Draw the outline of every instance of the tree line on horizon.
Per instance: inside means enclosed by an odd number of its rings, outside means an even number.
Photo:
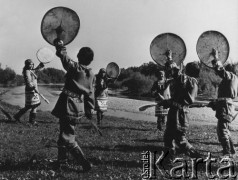
[[[57,69],[53,68],[45,68],[37,73],[38,79],[38,83],[48,84],[52,83],[53,84],[60,83],[64,83],[64,80],[65,72],[62,70]],[[16,74],[16,72],[12,69],[10,67],[6,67],[4,70],[1,66],[1,62],[0,65],[0,84],[3,86],[17,86],[24,85],[24,82],[23,75]]]
[[[150,90],[155,80],[157,80],[156,74],[161,67],[160,67],[154,62],[150,61],[150,62],[142,64],[141,66],[137,67],[130,67],[126,69],[122,68],[121,73],[116,82],[110,86],[116,89],[120,87],[124,87],[126,90],[128,94],[137,96],[146,97],[151,97],[151,95]],[[217,94],[217,89],[220,82],[221,82],[221,78],[217,75],[216,74],[213,69],[210,68],[201,63],[200,66],[200,74],[198,80],[198,88],[199,86],[198,92],[199,96],[210,97],[212,98],[216,98]],[[237,75],[238,73],[238,63],[233,63],[235,64],[231,64],[232,67],[235,71]]]
[[[156,74],[160,68],[155,62],[149,61],[151,62],[145,63],[138,67],[134,67],[122,68],[119,76],[117,80],[113,84],[109,84],[109,88],[116,90],[121,89],[125,94],[144,97],[151,97],[150,90],[155,80],[157,80]],[[216,97],[217,88],[221,80],[221,78],[215,74],[214,70],[200,63],[200,77],[198,78],[199,94],[202,95],[212,97]],[[65,82],[65,71],[53,68],[46,68],[38,72],[38,83],[50,84],[63,83]],[[8,67],[3,69],[0,62],[0,84],[7,86],[15,86],[24,85],[24,80],[22,75],[16,74],[14,70]],[[234,68],[238,75],[238,63],[232,64],[232,68]]]

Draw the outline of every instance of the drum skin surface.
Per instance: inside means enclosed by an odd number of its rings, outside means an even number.
[[[171,33],[164,33],[155,37],[152,41],[150,45],[150,53],[153,60],[159,65],[163,67],[164,67],[166,62],[168,61],[166,56],[166,52],[169,50],[173,51],[172,52],[172,59],[179,67],[185,58],[186,54],[186,46],[182,38],[175,34]]]
[[[120,73],[120,69],[118,65],[116,65],[118,64],[114,62],[110,62],[107,66],[106,69],[106,73],[109,78],[117,78],[118,77]]]
[[[77,36],[80,26],[80,20],[76,12],[66,7],[55,7],[46,12],[46,13],[43,18],[41,24],[41,33],[43,37],[49,44],[54,45],[53,41],[57,38],[63,40],[64,44],[65,45],[66,45],[73,41],[76,36]]]
[[[199,58],[202,63],[209,67],[213,67],[212,66],[211,62],[214,58],[212,54],[213,49],[215,49],[218,51],[218,55],[219,61],[221,61],[223,65],[227,60],[229,55],[229,50],[230,50],[228,41],[224,35],[217,31],[207,31],[203,33],[202,33],[198,39],[196,47],[196,50]]]

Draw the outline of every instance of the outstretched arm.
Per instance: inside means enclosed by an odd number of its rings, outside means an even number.
[[[63,66],[66,71],[68,71],[73,67],[77,66],[77,63],[70,58],[67,54],[66,48],[63,44],[63,41],[59,39],[56,39],[54,42],[54,43],[56,50],[56,56],[58,56],[61,60]]]
[[[224,79],[227,79],[228,80],[232,78],[231,72],[226,71],[223,66],[221,62],[220,60],[219,62],[218,51],[215,49],[213,49],[212,54],[214,58],[212,61],[212,65],[214,69],[219,76]]]
[[[44,64],[42,62],[33,70],[38,71],[43,68],[44,68]]]

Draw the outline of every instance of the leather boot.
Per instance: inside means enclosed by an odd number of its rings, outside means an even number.
[[[74,158],[75,158],[78,163],[78,164],[82,166],[84,172],[88,172],[92,167],[90,163],[85,157],[80,147],[78,146],[74,147],[74,148],[70,150],[70,152]]]
[[[158,118],[157,121],[157,129],[160,131],[162,131],[162,123],[160,118]]]
[[[191,157],[192,158],[201,158],[202,157],[201,154],[192,147],[193,148],[188,149],[185,154]]]
[[[166,158],[164,160],[164,167],[167,168],[167,167],[172,165],[174,159],[176,154],[176,150],[169,148],[165,148],[164,151],[165,155],[166,153]]]
[[[26,111],[23,107],[23,109],[20,109],[18,113],[17,113],[13,116],[16,121],[19,122],[20,122],[20,119],[23,114],[26,113],[27,109]]]
[[[68,158],[67,157],[67,151],[66,147],[62,146],[59,146],[58,149],[58,162],[60,163],[64,163],[62,164],[66,163]]]
[[[32,111],[29,116],[29,123],[34,124],[32,125],[36,125],[37,124],[35,120],[36,118],[36,113],[32,113]]]
[[[230,137],[229,139],[230,144],[231,154],[235,155],[233,154],[236,154],[236,152],[233,141]]]
[[[222,140],[221,142],[223,149],[223,155],[226,156],[230,156],[231,152],[231,147],[229,139],[225,139],[227,140]]]
[[[97,111],[97,125],[100,125],[101,123],[101,112],[99,111]]]

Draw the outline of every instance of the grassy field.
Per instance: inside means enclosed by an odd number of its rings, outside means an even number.
[[[22,124],[17,124],[9,120],[2,114],[0,114],[0,179],[80,179],[85,180],[106,179],[110,180],[119,179],[131,179],[135,180],[142,179],[141,175],[143,167],[142,158],[142,153],[148,151],[161,153],[163,146],[163,133],[156,133],[156,123],[152,122],[138,121],[134,121],[112,117],[105,117],[102,125],[100,126],[103,136],[99,136],[97,133],[85,119],[80,122],[77,127],[77,140],[88,158],[94,166],[90,172],[82,173],[79,168],[69,155],[71,168],[65,169],[56,169],[55,164],[57,153],[57,145],[56,143],[59,130],[58,120],[51,115],[50,112],[39,112],[37,118],[38,126],[31,126],[27,123],[28,119],[28,112],[22,119]],[[216,129],[215,125],[201,125],[191,125],[188,137],[193,146],[206,158],[208,153],[211,152],[214,158],[218,158],[221,154],[221,147],[217,140]],[[0,102],[1,106],[11,114],[17,113],[19,107]],[[205,165],[201,164],[198,169],[198,179],[208,179],[206,172]],[[191,164],[189,157],[182,153],[177,156],[188,160],[188,174],[191,174]],[[218,162],[211,165],[213,174],[215,174],[218,168],[225,165]],[[236,145],[238,134],[236,131],[232,131],[233,138]],[[158,170],[155,179],[165,179]],[[235,171],[238,172],[237,166],[235,162]],[[169,171],[169,166],[165,168]],[[177,174],[182,174],[178,170]]]

